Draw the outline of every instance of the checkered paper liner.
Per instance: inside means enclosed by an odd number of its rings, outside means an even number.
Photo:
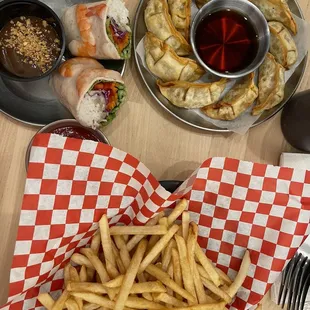
[[[61,137],[57,135],[39,134],[33,141],[17,238],[10,277],[9,300],[1,309],[43,309],[36,297],[41,292],[49,292],[54,298],[60,294],[63,284],[63,268],[72,254],[89,243],[92,236],[98,228],[98,222],[103,213],[107,213],[111,224],[122,223],[127,224],[143,224],[156,213],[173,206],[174,202],[181,197],[186,197],[189,201],[190,218],[199,225],[199,243],[207,252],[208,257],[233,279],[237,272],[246,249],[250,250],[251,264],[248,276],[229,309],[248,309],[258,303],[309,233],[310,205],[310,172],[302,170],[277,167],[225,158],[212,158],[205,161],[181,186],[174,195],[167,192],[144,165],[127,153],[101,143]]]

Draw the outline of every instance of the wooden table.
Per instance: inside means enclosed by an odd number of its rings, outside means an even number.
[[[116,120],[105,129],[105,133],[114,146],[130,153],[142,161],[160,181],[172,179],[183,180],[207,158],[217,156],[227,156],[240,159],[277,165],[280,154],[284,151],[290,151],[291,147],[286,143],[281,132],[279,115],[260,126],[252,129],[246,135],[209,133],[190,127],[177,120],[160,107],[148,92],[138,73],[133,59],[132,58],[126,70],[125,79],[128,89],[128,101],[122,108]],[[25,166],[25,154],[28,143],[38,128],[22,124],[0,113],[0,237],[0,252],[2,256],[0,267],[0,305],[7,300],[9,273],[15,242],[26,175]],[[299,2],[307,19],[310,20],[310,0],[300,0]],[[266,294],[263,305],[266,310],[279,309]],[[310,73],[306,73],[299,90],[310,88]],[[128,0],[132,17],[139,0]]]

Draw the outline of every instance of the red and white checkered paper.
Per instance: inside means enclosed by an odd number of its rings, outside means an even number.
[[[230,309],[248,309],[257,304],[309,233],[310,205],[310,172],[301,170],[277,167],[225,158],[213,158],[205,161],[197,171],[172,195],[163,189],[155,178],[145,166],[129,154],[104,144],[61,137],[56,135],[40,134],[33,141],[15,250],[10,277],[9,301],[2,309],[42,309],[42,305],[35,299],[40,292],[50,292],[54,298],[59,294],[63,284],[63,268],[73,253],[86,245],[98,227],[98,221],[103,213],[107,213],[111,223],[138,224],[144,223],[156,213],[170,206],[178,199],[183,196],[189,199],[189,208],[192,220],[199,224],[199,241],[202,248],[207,249],[207,254],[217,266],[234,278],[239,267],[245,250],[249,248],[252,263],[247,277]]]

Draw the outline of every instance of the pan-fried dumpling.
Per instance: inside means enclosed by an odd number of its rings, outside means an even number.
[[[192,83],[181,81],[176,81],[164,83],[159,80],[158,79],[157,83],[162,94],[174,105],[183,108],[189,109],[200,108],[211,104],[218,101],[222,93],[226,86],[227,81],[226,79],[222,79],[216,82],[210,83],[204,83],[200,84],[196,83]]]
[[[286,2],[286,0],[250,0],[252,3],[258,7],[268,21],[276,21],[280,22],[290,30],[291,30],[294,35],[297,33],[297,27],[296,23],[288,6]]]
[[[145,21],[147,29],[151,32],[158,38],[173,48],[178,55],[183,56],[190,54],[191,49],[190,45],[180,33],[176,29],[172,22],[171,18],[169,14],[167,0],[149,0],[146,8],[144,14]]]
[[[173,24],[177,30],[181,33],[184,38],[188,41],[189,37],[189,32],[191,13],[191,0],[168,0],[169,11],[170,13]]]
[[[276,62],[275,58],[268,52],[263,63],[259,69],[259,82],[258,80],[259,95],[257,105],[253,108],[252,115],[258,115],[264,111],[264,110],[268,110],[280,103],[283,99],[284,95],[285,81],[285,70],[283,66]]]
[[[270,52],[281,65],[287,69],[288,69],[297,61],[298,53],[296,45],[290,33],[284,25],[279,22],[273,22],[268,22],[270,31]]]
[[[205,4],[211,1],[212,0],[196,0],[196,5],[199,9]]]
[[[244,77],[231,88],[221,101],[208,106],[202,109],[205,114],[211,118],[215,119],[224,120],[233,120],[250,107],[253,102],[254,102],[258,95],[258,89],[254,83],[254,73],[250,73],[250,74]]]
[[[144,41],[145,50],[146,58],[146,63],[150,71],[155,75],[165,82],[181,80],[182,81],[188,81],[192,82],[197,80],[206,72],[194,60],[187,58],[180,57],[175,53],[173,49],[162,41],[157,38],[153,33],[147,32]]]

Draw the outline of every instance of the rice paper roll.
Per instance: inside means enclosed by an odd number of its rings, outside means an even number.
[[[131,51],[131,41],[132,37],[131,30],[129,26],[128,11],[122,0],[108,0],[92,3],[80,4],[67,8],[63,16],[62,20],[65,30],[69,51],[75,56],[89,57],[97,59],[126,59],[130,57]]]
[[[100,63],[93,59],[89,58],[72,58],[62,64],[56,72],[52,76],[51,81],[51,85],[59,99],[61,103],[67,107],[79,123],[86,127],[90,127],[94,129],[106,125],[114,119],[117,111],[125,100],[126,90],[123,80],[119,72],[105,69]]]

